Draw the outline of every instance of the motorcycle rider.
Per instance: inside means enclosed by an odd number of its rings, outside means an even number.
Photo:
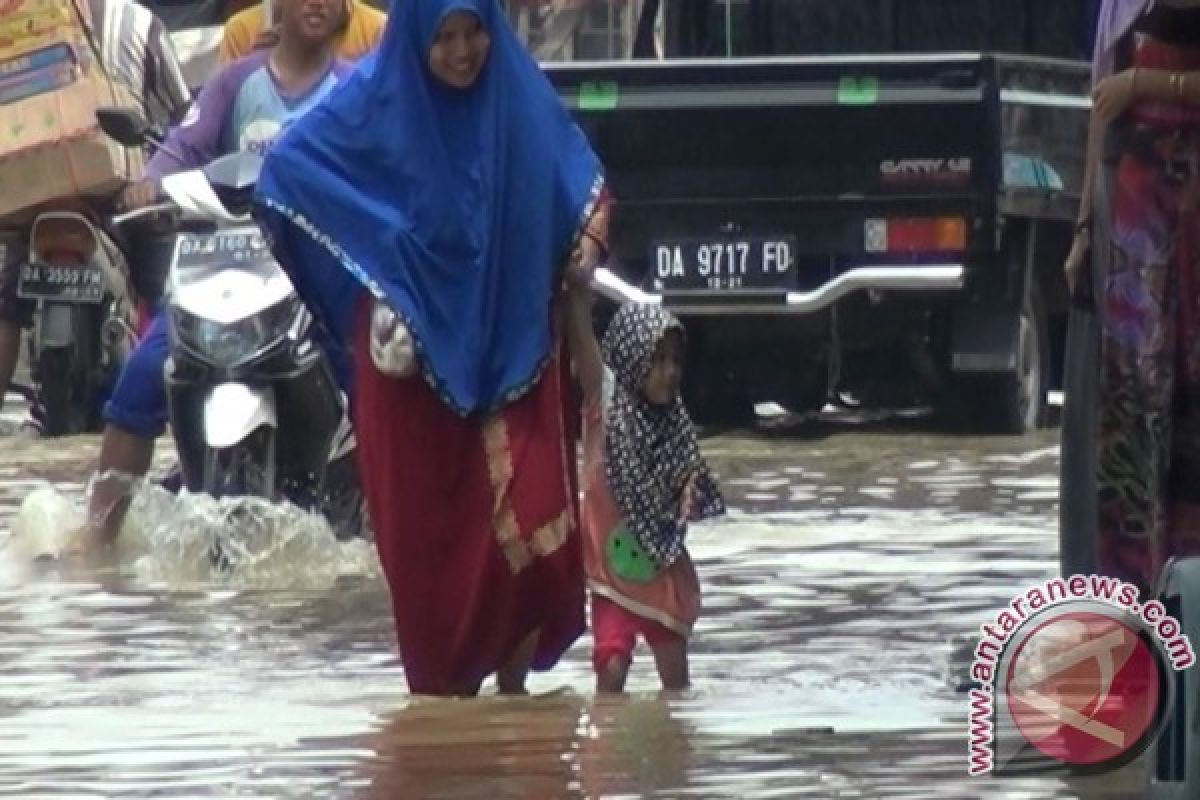
[[[152,12],[130,0],[89,0],[92,41],[102,64],[113,80],[123,82],[141,102],[143,114],[151,122],[165,126],[180,117],[190,101],[190,96],[166,28]],[[29,226],[41,208],[34,208],[0,221],[0,408],[18,362],[22,329],[30,327],[35,303],[17,296],[20,266],[25,257]],[[51,204],[56,208],[87,211],[87,202],[64,198]]]
[[[349,67],[334,56],[334,41],[341,22],[342,0],[279,0],[279,42],[270,49],[258,51],[221,69],[205,86],[184,121],[170,132],[165,147],[159,150],[147,167],[147,179],[131,187],[126,196],[131,205],[149,205],[157,196],[159,179],[166,174],[202,167],[219,156],[239,151],[264,152],[291,121],[315,106],[348,73]],[[128,476],[143,476],[150,466],[155,439],[165,431],[168,409],[163,371],[169,347],[165,312],[160,311],[124,368],[105,411],[105,426],[89,508],[89,545],[106,545],[116,539],[128,505]]]
[[[234,14],[225,23],[218,58],[222,66],[245,56],[257,49],[272,46],[279,35],[276,29],[278,12],[275,4],[264,0]],[[342,19],[338,29],[335,50],[339,57],[348,61],[357,61],[377,45],[385,27],[387,18],[385,13],[370,6],[363,0],[344,0]],[[266,22],[268,13],[272,16],[271,23]]]

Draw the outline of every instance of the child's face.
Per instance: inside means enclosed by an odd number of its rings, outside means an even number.
[[[679,395],[682,376],[683,348],[682,336],[677,329],[664,334],[651,358],[649,368],[642,384],[642,394],[651,404],[663,406],[673,403]]]

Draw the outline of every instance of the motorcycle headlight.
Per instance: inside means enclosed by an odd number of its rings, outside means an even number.
[[[217,366],[233,366],[250,357],[266,344],[259,328],[252,319],[232,325],[223,325],[207,320],[199,320],[194,331],[194,345]]]
[[[291,322],[302,307],[296,298],[290,298],[248,318],[232,323],[223,323],[199,317],[177,308],[175,327],[182,344],[212,365],[225,368],[237,366],[249,360],[275,344],[286,335]]]

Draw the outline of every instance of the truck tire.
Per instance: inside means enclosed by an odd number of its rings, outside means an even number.
[[[968,376],[959,382],[962,393],[955,411],[968,427],[980,433],[1015,435],[1028,434],[1044,426],[1047,418],[1046,399],[1050,366],[1050,344],[1045,307],[1039,287],[1031,280],[1017,321],[1016,366],[1013,371],[991,376]]]
[[[1006,376],[1008,384],[1003,395],[996,396],[1000,406],[996,419],[998,428],[1012,434],[1030,433],[1044,426],[1046,419],[1046,397],[1050,372],[1050,343],[1045,305],[1037,281],[1031,278],[1019,318],[1016,354],[1017,367],[1013,375]]]

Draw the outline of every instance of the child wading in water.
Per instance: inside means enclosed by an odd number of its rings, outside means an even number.
[[[622,692],[639,633],[652,650],[663,689],[679,689],[688,686],[687,642],[700,609],[700,587],[695,569],[684,544],[688,523],[724,513],[724,503],[711,473],[701,457],[695,430],[679,396],[685,339],[682,323],[658,306],[625,304],[615,315],[605,335],[602,350],[592,330],[590,289],[576,280],[569,283],[567,303],[568,339],[584,399],[583,548],[589,582],[597,691]]]

